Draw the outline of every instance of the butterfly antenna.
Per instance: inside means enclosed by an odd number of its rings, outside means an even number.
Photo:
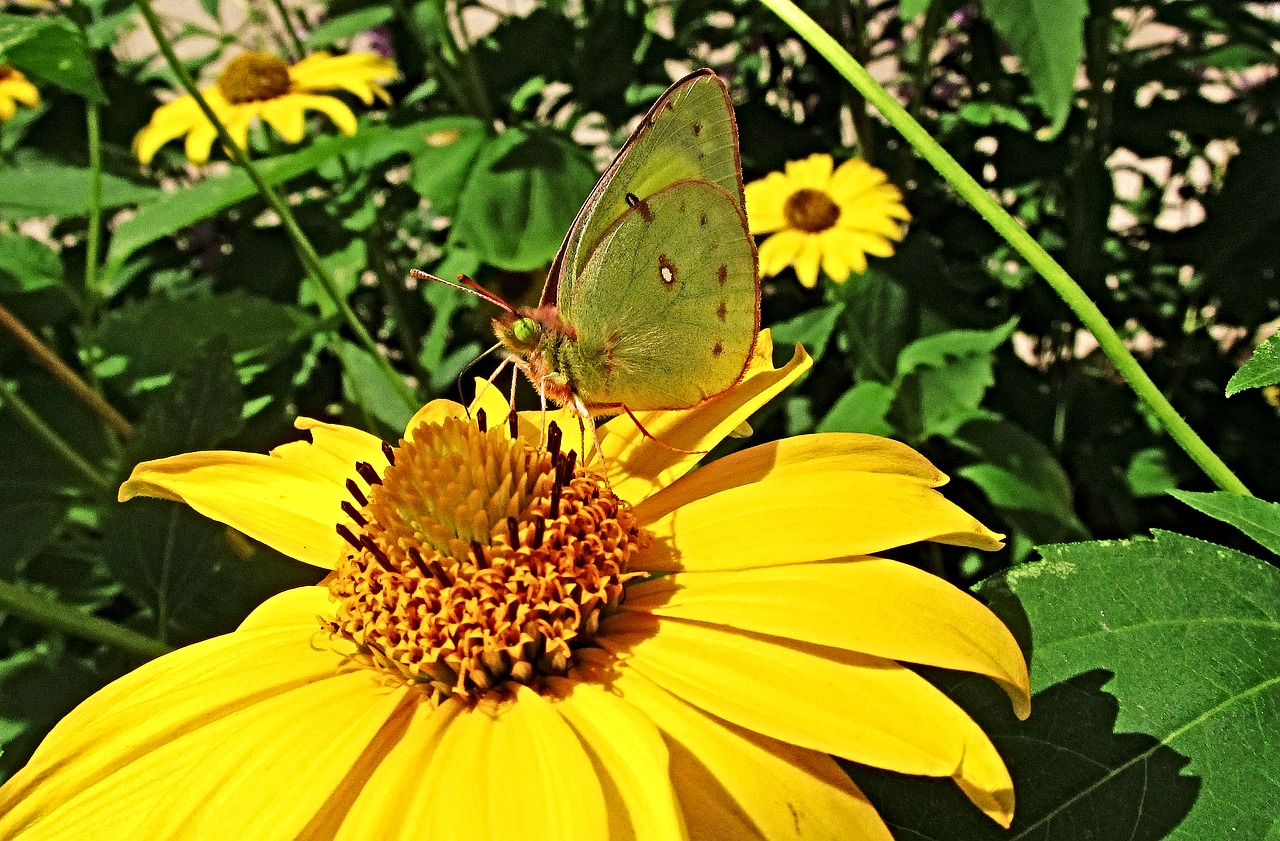
[[[457,282],[447,280],[418,269],[411,269],[409,275],[418,280],[436,282],[471,294],[495,306],[512,315],[516,315],[515,309],[508,303],[494,293],[484,288],[471,278],[464,274],[459,274]]]
[[[629,407],[623,404],[622,409],[635,425],[644,437],[652,441],[658,445],[670,451],[685,455],[703,455],[711,451],[708,450],[688,450],[676,447],[661,440],[650,433],[639,420]]]

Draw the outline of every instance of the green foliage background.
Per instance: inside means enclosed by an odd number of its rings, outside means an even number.
[[[1041,717],[1000,724],[1009,742],[1037,738],[1096,759],[1093,767],[1055,775],[1037,751],[1007,752],[1024,804],[1014,828],[1046,838],[1268,837],[1280,782],[1239,768],[1278,765],[1276,507],[1216,493],[1143,408],[1063,303],[837,74],[764,7],[723,0],[588,0],[506,15],[481,4],[337,2],[287,10],[307,50],[375,47],[393,55],[402,71],[392,108],[364,112],[353,138],[317,121],[297,147],[258,131],[251,154],[282,193],[340,289],[419,400],[454,396],[462,373],[488,375],[489,309],[444,286],[406,284],[408,268],[470,274],[514,303],[535,301],[547,266],[599,170],[641,112],[682,70],[711,65],[731,84],[748,181],[815,152],[865,156],[902,188],[914,219],[896,255],[843,284],[804,290],[789,271],[763,282],[763,321],[782,350],[801,340],[818,362],[804,380],[753,420],[754,441],[815,431],[867,431],[908,441],[955,478],[947,495],[1011,539],[1001,555],[909,546],[898,555],[965,586],[1012,566],[1002,580],[983,586],[1006,621],[1024,631]],[[342,420],[395,440],[411,412],[317,287],[280,223],[245,173],[223,164],[192,168],[175,142],[141,168],[131,141],[178,82],[163,60],[116,46],[141,20],[129,2],[89,0],[69,6],[11,5],[0,12],[0,55],[40,84],[44,103],[0,125],[0,302],[133,423],[126,442],[11,341],[1,339],[0,580],[177,646],[230,630],[261,598],[319,575],[175,504],[114,501],[114,489],[137,461],[206,447],[261,451],[293,438],[296,414]],[[1277,409],[1260,388],[1280,380],[1274,339],[1240,369],[1280,319],[1280,138],[1279,20],[1261,4],[1191,1],[892,0],[805,6],[1070,272],[1122,332],[1164,393],[1259,498],[1280,499]],[[137,659],[13,613],[0,614],[0,772],[12,773],[61,714]],[[242,48],[290,50],[276,7],[251,2],[245,26],[225,25],[216,0],[202,0],[209,25],[164,19],[195,75]],[[1118,594],[1177,625],[1214,616],[1240,633],[1179,641],[1108,638],[1098,651],[1079,644]],[[900,779],[863,779],[901,838],[936,837]],[[100,105],[104,249],[88,255],[91,167],[86,103]],[[936,676],[959,697],[995,716],[972,683]],[[1144,806],[1124,772],[1144,771],[1161,807]],[[462,47],[440,34],[461,20],[482,25]],[[1224,729],[1218,740],[1181,728],[1201,719]],[[23,416],[24,407],[73,451],[73,459]],[[1162,718],[1134,715],[1156,697],[1170,701]],[[928,789],[948,821],[967,810]],[[1246,711],[1263,725],[1242,736]],[[1187,681],[1155,680],[1177,668]]]

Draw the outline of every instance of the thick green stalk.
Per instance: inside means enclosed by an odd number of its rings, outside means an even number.
[[[1146,403],[1168,433],[1220,489],[1249,496],[1246,486],[1194,431],[1159,390],[1088,295],[1052,257],[960,165],[939,143],[822,28],[789,0],[761,0],[770,9],[833,65],[915,148],[998,233],[1033,266],[1077,316],[1137,395]]]
[[[245,171],[263,197],[279,217],[304,265],[335,306],[363,349],[370,354],[388,382],[410,408],[416,410],[419,404],[417,398],[379,350],[374,340],[351,307],[331,274],[324,266],[317,252],[298,224],[287,202],[267,183],[254,163],[232,138],[221,120],[202,95],[195,81],[175,53],[172,43],[164,33],[158,16],[149,0],[135,0],[163,54],[184,88],[216,130],[219,139],[237,165]]]
[[[20,422],[38,438],[44,442],[67,463],[79,472],[95,486],[104,490],[112,489],[114,485],[55,432],[26,401],[18,395],[16,386],[7,382],[0,382],[0,400],[11,409]]]
[[[36,624],[81,638],[104,644],[129,653],[141,659],[150,660],[170,652],[172,648],[157,640],[108,621],[86,614],[79,610],[33,593],[25,588],[0,580],[0,612],[16,615]]]

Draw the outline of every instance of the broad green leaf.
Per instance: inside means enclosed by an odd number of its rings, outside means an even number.
[[[579,148],[553,134],[515,127],[485,142],[462,192],[448,245],[450,249],[464,247],[476,251],[484,262],[499,268],[515,271],[530,271],[550,264],[578,210],[596,181],[597,174]]]
[[[1009,43],[1015,55],[1020,59],[1038,103],[1050,122],[1055,134],[1063,127],[1071,109],[1076,75],[1083,56],[1083,25],[1088,12],[1087,0],[982,0],[983,11]]]
[[[908,293],[894,278],[872,266],[855,283],[847,283],[840,287],[844,296],[846,317],[841,320],[837,347],[847,357],[847,366],[856,382],[867,380],[887,381],[892,379],[895,362],[902,349],[917,336],[916,316]]]
[[[990,354],[1007,340],[1016,326],[1016,319],[1011,319],[1004,324],[989,331],[971,330],[957,330],[938,333],[916,340],[902,350],[898,357],[896,368],[898,377],[904,377],[922,367],[941,368],[959,359]]]
[[[1148,447],[1135,453],[1125,472],[1125,481],[1135,497],[1145,497],[1160,496],[1177,487],[1180,478],[1171,466],[1166,451],[1158,447]]]
[[[0,12],[0,58],[36,81],[57,85],[97,103],[105,102],[105,95],[98,80],[92,59],[81,35],[72,22],[61,16],[52,17],[17,15]]]
[[[423,143],[414,149],[409,183],[430,205],[431,210],[438,215],[449,217],[455,214],[466,183],[478,155],[489,138],[489,134],[483,122],[477,118],[460,116],[434,118],[423,124]]]
[[[315,50],[327,48],[338,42],[376,27],[392,19],[396,13],[391,6],[375,6],[356,10],[328,18],[309,33],[305,40],[308,49]]]
[[[931,4],[931,0],[903,0],[900,4],[899,13],[902,20],[907,21],[912,20],[927,11]]]
[[[36,486],[31,483],[0,478],[0,533],[5,534],[5,548],[0,557],[0,579],[13,582],[20,577],[28,561],[57,538],[61,534],[67,514],[73,501],[69,495],[57,493],[53,488]],[[0,427],[5,435],[9,431]]]
[[[844,302],[837,299],[805,312],[786,321],[771,325],[775,352],[782,358],[789,359],[797,342],[801,343],[814,359],[815,365],[825,354],[831,336],[839,319],[845,308]]]
[[[1217,491],[1208,493],[1172,490],[1171,495],[1188,505],[1205,514],[1235,527],[1273,553],[1280,554],[1280,504],[1224,491]]]
[[[197,347],[220,334],[227,338],[243,383],[249,381],[269,365],[290,355],[299,345],[307,343],[319,324],[303,310],[237,292],[220,295],[201,292],[179,297],[160,292],[108,312],[97,331],[96,342],[103,355],[97,367],[100,377],[134,395],[168,384],[175,370],[197,354]]]
[[[112,238],[107,258],[108,272],[115,272],[137,250],[257,194],[257,189],[243,171],[234,170],[224,175],[206,179],[196,184],[144,204],[133,217],[120,225]],[[418,124],[393,129],[383,125],[362,123],[356,134],[349,137],[339,135],[320,138],[298,152],[258,162],[258,167],[267,183],[274,186],[313,170],[322,163],[340,154],[362,153],[359,160],[361,167],[372,166],[393,155],[407,150],[422,142]]]
[[[886,436],[892,435],[896,431],[886,418],[897,393],[891,386],[873,381],[864,381],[853,386],[836,402],[817,426],[817,432],[858,432]]]
[[[852,769],[856,781],[876,804],[900,841],[931,839],[1069,841],[1115,839],[1190,841],[1265,838],[1273,826],[1280,790],[1280,682],[1280,571],[1248,555],[1170,532],[1155,532],[1154,538],[1045,546],[1043,561],[1016,567],[979,587],[979,593],[1014,632],[1028,653],[1033,695],[1030,719],[1017,723],[1004,696],[983,680],[942,674],[939,681],[971,712],[992,738],[1011,771],[1018,803],[1012,826],[1004,831],[977,811],[948,779],[931,781]]]
[[[20,220],[43,216],[55,216],[62,218],[88,215],[90,172],[87,168],[72,166],[30,155],[22,155],[13,167],[0,170],[0,220]],[[102,173],[102,206],[107,209],[133,204],[146,205],[162,195],[158,189],[141,185],[108,173]]]
[[[1247,389],[1263,387],[1280,383],[1280,334],[1274,334],[1259,346],[1245,365],[1238,370],[1229,380],[1226,390],[1226,396],[1230,397]]]
[[[919,441],[933,436],[951,437],[964,424],[990,415],[979,406],[987,390],[994,382],[994,350],[1006,342],[1016,322],[1012,320],[990,331],[958,330],[931,335],[915,341],[903,349],[897,360],[899,399],[895,408],[905,413],[906,419],[903,424]]]
[[[395,440],[403,433],[412,413],[401,396],[390,385],[372,357],[365,350],[350,342],[340,341],[336,346],[342,361],[344,397],[352,404],[361,408],[367,413],[370,424],[382,424],[380,429],[368,428],[373,432]]]
[[[17,294],[33,292],[52,287],[61,287],[63,280],[63,268],[58,254],[44,243],[25,235],[0,231],[0,294]]]

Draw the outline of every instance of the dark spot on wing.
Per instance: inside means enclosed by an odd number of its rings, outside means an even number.
[[[700,136],[703,127],[701,121],[695,121],[692,125],[693,135],[696,137]]]
[[[723,286],[727,279],[727,266],[722,264],[717,271],[717,281],[719,285]]]
[[[700,226],[705,226],[707,223],[707,217],[705,213],[701,213],[699,222]]]
[[[670,98],[665,103],[665,109],[674,112],[675,110],[673,102]]]
[[[727,314],[727,303],[722,299],[716,311],[716,315],[721,322],[725,321]]]
[[[668,288],[672,288],[677,280],[677,267],[665,253],[659,256],[659,274],[661,282]]]
[[[712,349],[712,354],[714,358],[718,358],[723,352],[723,346],[721,341],[717,341]]]
[[[625,199],[627,203],[630,207],[634,207],[638,204],[640,200],[634,193],[628,192],[625,195]]]
[[[629,206],[637,209],[643,219],[647,223],[651,223],[654,218],[654,214],[647,202],[641,199],[631,192],[626,192],[625,197],[626,201]]]

